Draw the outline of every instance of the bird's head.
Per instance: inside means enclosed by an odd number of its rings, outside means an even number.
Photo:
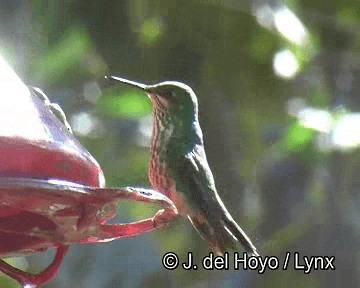
[[[169,113],[175,117],[190,117],[197,114],[198,106],[197,99],[195,94],[191,88],[185,84],[179,82],[171,81],[167,81],[154,85],[148,86],[144,89],[149,96],[153,104],[155,109],[159,109],[165,112]]]
[[[198,119],[198,104],[196,95],[188,85],[174,81],[169,81],[163,82],[153,85],[147,85],[114,76],[107,77],[107,79],[123,83],[142,90],[149,96],[154,108],[154,124],[161,128],[154,131],[162,131],[167,138],[172,137],[181,140],[176,142],[184,149],[188,149],[195,144],[202,144],[203,142],[202,133]]]
[[[152,85],[147,85],[114,76],[109,76],[108,79],[114,80],[143,90],[149,97],[153,104],[155,113],[169,117],[171,122],[176,122],[183,125],[187,122],[188,123],[197,121],[198,107],[197,97],[191,88],[187,85],[180,82],[172,81],[167,81]]]

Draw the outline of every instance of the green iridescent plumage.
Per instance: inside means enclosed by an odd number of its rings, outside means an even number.
[[[117,77],[110,78],[139,88],[148,94],[154,106],[154,117],[151,150],[151,159],[149,167],[149,178],[153,188],[165,194],[173,200],[181,216],[188,218],[199,233],[209,244],[216,253],[222,254],[229,249],[235,249],[238,243],[241,243],[245,250],[253,255],[258,255],[256,248],[244,232],[233,219],[221,200],[216,189],[213,176],[207,161],[201,128],[198,119],[198,108],[197,97],[191,88],[183,83],[170,81],[148,86]]]

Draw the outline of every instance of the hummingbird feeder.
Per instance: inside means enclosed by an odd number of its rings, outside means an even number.
[[[2,97],[0,104],[0,258],[4,258],[27,255],[53,248],[57,249],[53,262],[43,271],[35,276],[14,267],[0,259],[0,271],[16,280],[24,287],[37,287],[51,280],[56,274],[69,245],[76,243],[91,243],[104,242],[125,237],[131,237],[163,227],[170,220],[169,214],[176,214],[176,209],[171,201],[165,196],[153,190],[127,187],[123,188],[106,188],[103,173],[97,162],[90,154],[75,138],[49,108],[50,102],[31,92],[21,81],[11,69],[5,73],[0,72],[0,90]],[[116,215],[116,202],[122,199],[154,203],[159,205],[164,209],[157,212],[154,217],[127,224],[105,224]],[[0,62],[0,66],[8,65]]]

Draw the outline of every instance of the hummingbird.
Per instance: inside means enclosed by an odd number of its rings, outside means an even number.
[[[202,238],[206,240],[214,252],[219,255],[223,255],[228,249],[235,249],[240,243],[247,252],[254,256],[259,256],[257,250],[250,239],[234,220],[226,208],[217,192],[213,176],[207,160],[204,145],[203,136],[198,117],[198,103],[196,94],[188,85],[174,81],[168,81],[153,85],[147,85],[114,76],[107,76],[108,79],[132,86],[142,90],[148,95],[153,105],[153,126],[150,149],[150,160],[148,174],[151,185],[154,189],[164,194],[174,202],[180,216],[188,218]]]

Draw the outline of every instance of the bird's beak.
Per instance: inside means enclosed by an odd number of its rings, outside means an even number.
[[[153,92],[153,87],[151,84],[150,86],[137,82],[123,78],[115,76],[105,76],[105,78],[109,80],[118,82],[140,89],[146,93],[150,99],[151,100],[154,95]]]
[[[105,78],[111,80],[111,81],[115,81],[120,82],[133,87],[136,87],[146,92],[147,92],[147,85],[143,84],[133,81],[124,78],[113,76],[105,76]]]

